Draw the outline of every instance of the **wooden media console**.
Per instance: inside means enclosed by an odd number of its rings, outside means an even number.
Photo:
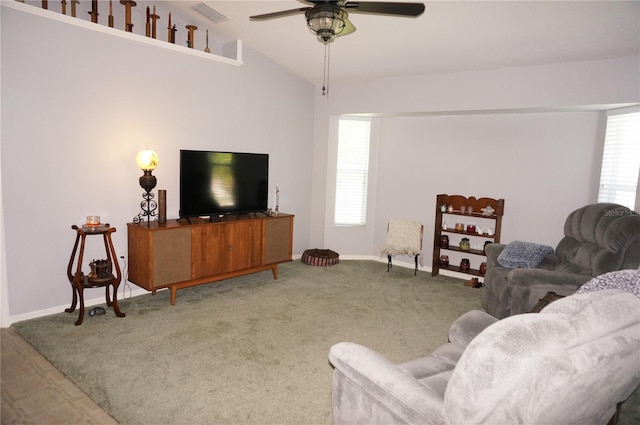
[[[276,216],[271,216],[252,214],[225,216],[220,222],[211,222],[205,219],[193,219],[169,220],[161,225],[157,222],[128,224],[128,280],[141,287],[154,293],[157,289],[169,288],[171,292],[171,304],[175,305],[177,289],[184,288],[266,270],[271,270],[275,280],[278,276],[277,264],[292,260],[293,223],[294,215],[280,213]]]

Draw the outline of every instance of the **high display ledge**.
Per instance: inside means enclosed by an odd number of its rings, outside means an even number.
[[[5,7],[27,13],[49,19],[55,20],[80,27],[92,30],[138,42],[206,59],[238,66],[242,65],[242,40],[236,40],[236,59],[205,52],[174,44],[118,29],[65,15],[52,11],[16,1],[1,1],[0,6]]]

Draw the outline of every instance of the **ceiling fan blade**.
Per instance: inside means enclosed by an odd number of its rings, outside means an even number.
[[[252,20],[266,20],[283,17],[298,14],[304,12],[311,7],[303,7],[301,8],[281,11],[258,15],[250,16],[249,19]]]
[[[425,9],[425,5],[422,3],[406,3],[384,2],[356,1],[351,2],[345,2],[344,7],[348,12],[369,13],[416,17],[422,14]]]
[[[338,34],[336,34],[337,37],[347,35],[352,33],[356,31],[356,27],[352,24],[348,18],[344,18],[345,24],[345,26],[343,30]]]

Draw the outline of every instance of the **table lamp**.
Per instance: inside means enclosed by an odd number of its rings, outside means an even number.
[[[152,175],[152,171],[156,168],[159,162],[158,155],[152,150],[146,149],[139,152],[136,157],[136,161],[139,168],[143,171],[143,175],[139,179],[139,184],[146,192],[142,194],[143,200],[141,203],[141,212],[133,219],[134,223],[139,223],[145,220],[149,223],[151,217],[156,216],[157,204],[154,198],[154,194],[150,192],[156,186],[157,182],[156,177]]]

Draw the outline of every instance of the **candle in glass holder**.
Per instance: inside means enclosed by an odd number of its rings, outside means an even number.
[[[87,216],[86,219],[86,223],[87,227],[96,227],[100,226],[100,216]]]

